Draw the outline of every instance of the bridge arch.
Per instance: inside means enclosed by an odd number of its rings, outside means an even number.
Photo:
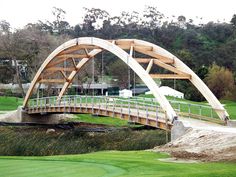
[[[60,70],[65,80],[61,91],[58,96],[59,100],[63,95],[75,76],[86,63],[103,50],[107,50],[115,55],[128,65],[142,80],[153,93],[162,108],[166,113],[169,120],[172,121],[178,117],[174,110],[165,96],[160,93],[159,88],[154,81],[153,78],[170,79],[174,78],[177,79],[189,79],[195,87],[199,90],[219,116],[223,120],[228,117],[228,114],[215,96],[198,76],[187,66],[179,59],[164,49],[151,43],[145,41],[133,39],[128,39],[110,40],[110,41],[92,37],[83,37],[79,38],[73,39],[63,44],[53,51],[46,59],[37,72],[32,82],[24,100],[23,107],[26,107],[30,97],[37,83],[48,82],[58,82],[61,80],[51,79],[45,80],[42,76],[46,70],[51,70],[52,75],[58,68],[54,66],[66,60],[72,60],[74,67],[68,77],[66,76],[64,72]],[[155,64],[174,73],[175,74],[148,74],[153,64]],[[133,58],[133,50],[149,56],[148,58]],[[85,50],[85,55],[74,53],[79,50]],[[138,63],[148,63],[148,67],[145,69]],[[82,58],[78,63],[75,62],[74,57]],[[130,50],[129,54],[124,50]],[[86,50],[90,48],[90,51]]]

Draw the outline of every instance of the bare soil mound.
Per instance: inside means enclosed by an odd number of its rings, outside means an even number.
[[[194,129],[190,128],[186,134],[175,140],[165,145],[154,148],[154,151],[165,152],[170,153],[173,157],[183,159],[188,159],[206,161],[231,161],[236,162],[236,133],[228,132],[216,131],[212,130]]]

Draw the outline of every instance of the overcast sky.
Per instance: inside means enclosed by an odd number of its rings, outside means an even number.
[[[121,11],[132,11],[134,10],[139,12],[143,11],[145,5],[149,5],[157,7],[159,11],[170,17],[173,15],[177,16],[184,15],[188,19],[192,18],[196,22],[196,16],[203,18],[201,22],[205,23],[209,21],[217,21],[217,20],[229,22],[233,15],[236,14],[236,0],[0,0],[0,20],[4,20],[9,21],[13,28],[23,27],[25,25],[30,22],[36,22],[39,20],[43,21],[47,19],[52,21],[52,15],[51,11],[54,6],[64,9],[66,12],[66,20],[72,25],[79,24],[82,20],[83,12],[82,8],[85,7],[91,8],[94,7],[103,9],[107,11],[112,15],[119,15]]]

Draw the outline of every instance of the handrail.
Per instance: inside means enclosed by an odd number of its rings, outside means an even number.
[[[110,105],[114,111],[119,108],[121,113],[126,107],[129,111],[132,109],[146,110],[148,106],[148,112],[156,112],[158,109],[158,112],[164,112],[155,98],[136,97],[132,98],[122,98],[115,96],[98,96],[78,95],[66,95],[61,98],[61,101],[57,101],[57,97],[55,96],[38,98],[34,98],[29,100],[29,106],[27,107],[34,108],[41,108],[41,111],[46,108],[46,106],[54,107],[64,105],[62,106],[66,107],[68,103],[70,107],[82,107],[82,104],[85,104],[86,110],[90,103],[94,109],[97,105],[100,109],[103,108],[107,109]],[[177,113],[177,114],[181,115],[181,113],[186,113],[183,115],[188,115],[189,119],[193,115],[198,115],[198,117],[204,117],[215,118],[214,109],[209,106],[205,105],[200,105],[180,102],[172,100],[170,102]]]

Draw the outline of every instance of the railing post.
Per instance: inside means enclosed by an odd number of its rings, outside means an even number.
[[[39,106],[39,102],[38,97],[36,101],[37,108],[37,110]]]
[[[129,117],[129,121],[131,121],[130,118],[131,118],[130,113],[131,113],[130,106],[130,98],[129,96],[128,103],[128,111]]]
[[[80,112],[82,112],[82,100],[81,95],[79,96],[80,102]]]
[[[106,114],[107,116],[107,96],[105,99],[105,104]]]
[[[65,96],[63,97],[64,107],[64,111],[63,111],[65,114],[66,110],[66,103]]]
[[[115,104],[114,97],[112,101],[113,103],[113,119],[114,117]]]
[[[43,110],[45,113],[46,109],[46,97],[44,97],[43,100]]]
[[[158,129],[158,106],[156,106],[156,126]]]
[[[190,118],[191,109],[190,108],[190,104],[188,104],[188,108],[189,118]]]
[[[86,104],[85,102],[86,110],[87,113],[88,111],[88,106],[87,108],[88,104],[88,99],[87,94],[85,100]]]
[[[75,94],[74,99],[74,112],[76,112],[76,108],[77,96]]]
[[[166,129],[165,133],[166,131],[166,143],[168,143],[168,130],[167,132],[168,128],[168,123],[167,112],[165,110],[164,114],[165,112],[165,117]]]
[[[33,102],[33,110],[34,108],[34,100],[32,100]]]
[[[94,96],[92,96],[92,114],[94,114]]]
[[[139,120],[139,107],[137,99],[136,98],[136,103],[137,115],[137,121],[136,121],[138,124]]]
[[[120,100],[121,104],[121,113],[120,111],[121,115],[121,120],[123,117],[123,107],[122,100]]]
[[[199,108],[199,112],[200,118],[201,121],[202,111],[202,106],[200,104]]]
[[[149,118],[148,111],[148,107],[149,106],[145,105],[146,109],[146,123],[148,126],[148,116]]]
[[[71,112],[71,96],[69,96],[68,98],[68,102],[69,108],[68,106],[68,111]]]
[[[56,101],[56,97],[53,98],[54,111],[56,112],[56,108],[57,104]]]
[[[43,109],[42,103],[43,105],[42,101],[43,102],[42,98],[40,98],[40,108],[41,112],[43,112],[42,108]]]
[[[97,115],[100,114],[101,104],[101,97],[98,97],[98,110]]]
[[[211,109],[211,118],[213,118],[213,108],[209,108]]]
[[[181,107],[179,102],[178,104],[178,108],[179,114],[181,111]]]

